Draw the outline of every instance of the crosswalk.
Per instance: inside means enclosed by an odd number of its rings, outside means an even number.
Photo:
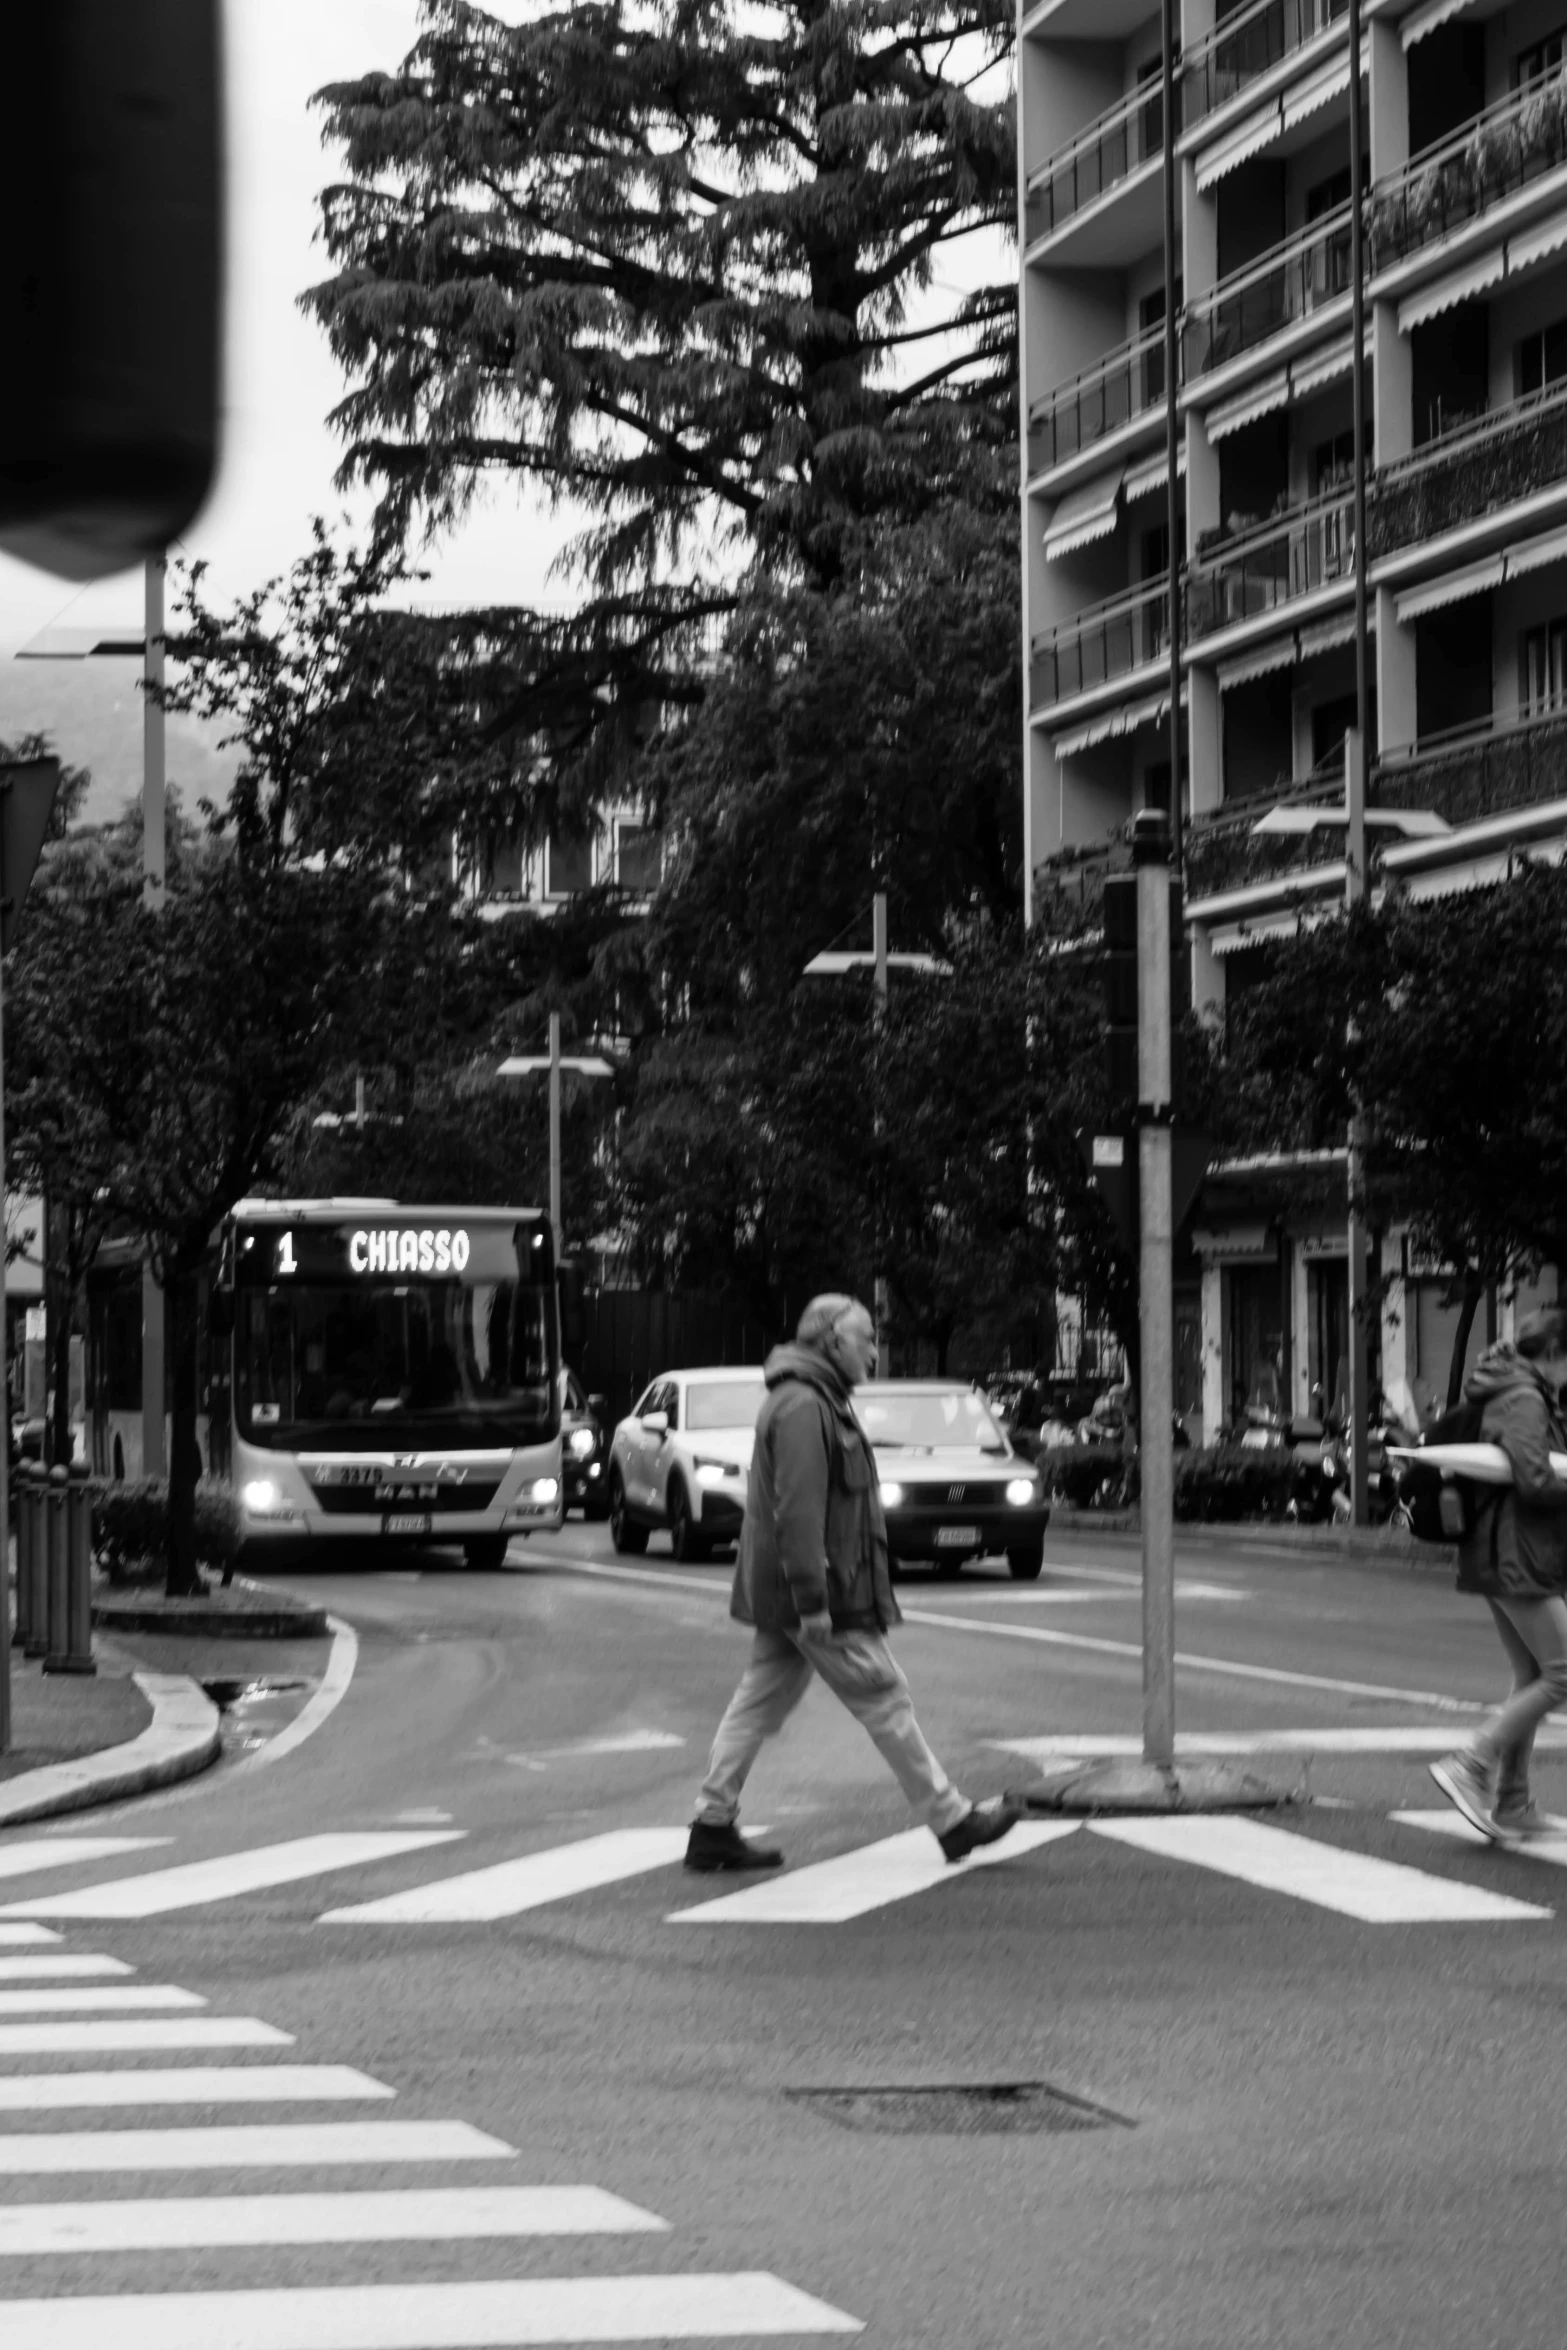
[[[348,2065],[287,2061],[59,2070],[19,2069],[19,2055],[80,2053],[80,2040],[35,2044],[8,2033],[148,2029],[132,2025],[0,2026],[0,2227],[0,2343],[15,2350],[373,2350],[521,2350],[522,2345],[816,2337],[860,2333],[861,2320],[767,2270],[709,2271],[643,2263],[632,2273],[593,2264],[593,2247],[627,2240],[659,2251],[673,2236],[668,2221],[600,2184],[519,2181],[515,2147],[463,2118],[403,2118],[383,2111],[396,2089]],[[283,2250],[328,2262],[328,2280],[167,2291],[158,2262]],[[122,1998],[135,1969],[113,1953],[69,1950],[47,1929],[48,1957],[13,1961],[74,1981],[109,1974]],[[480,2266],[504,2251],[507,2276],[452,2274],[449,2253],[431,2275],[386,2282],[383,2262],[431,2259],[430,2247],[468,2245]],[[288,2048],[291,2036],[257,2019],[201,2018],[211,2026],[237,2025],[235,2048]],[[570,2242],[585,2273],[529,2273],[530,2248]],[[283,2116],[185,2122],[163,2109],[280,2107]],[[55,1870],[106,1856],[87,1839],[61,1839],[48,1861]],[[84,2182],[73,2200],[30,2200],[30,2191],[52,2179]],[[139,2181],[188,2179],[201,2193],[141,2193]],[[266,2193],[242,2190],[252,2171],[296,2181]],[[96,2291],[105,2257],[128,2279],[126,2290]],[[306,2109],[363,2102],[382,2112],[341,2118]],[[206,1994],[180,1986],[147,1986],[176,1993],[181,2006],[206,2007]],[[259,1872],[238,1855],[228,1884],[252,1884]],[[6,2270],[22,2262],[30,2293],[8,2292]],[[173,1887],[169,1908],[190,1907],[188,1875]],[[430,2173],[457,2170],[462,2184],[429,2184]],[[279,1879],[275,1849],[260,1874],[267,1885]],[[400,2169],[413,2183],[358,2184],[363,2174],[394,2182]]]
[[[646,1902],[655,1920],[679,1928],[837,1927],[898,1904],[952,1900],[955,1886],[977,1870],[1051,1868],[1049,1850],[1077,1837],[1155,1862],[1196,1869],[1365,1924],[1526,1923],[1551,1918],[1549,1869],[1567,1865],[1567,1838],[1506,1856],[1507,1883],[1475,1883],[1465,1867],[1484,1840],[1446,1809],[1390,1813],[1393,1827],[1418,1831],[1406,1858],[1355,1850],[1312,1820],[1224,1816],[1024,1820],[1005,1841],[949,1866],[927,1831],[915,1828],[772,1874],[702,1883],[678,1873],[688,1837],[685,1825],[623,1827],[453,1868],[446,1849],[465,1842],[464,1829],[336,1831],[103,1877],[96,1874],[123,1853],[111,1840],[63,1835],[51,1840],[38,1889],[26,1892],[15,1869],[0,1926],[0,2058],[177,2054],[184,2064],[216,2052],[288,2046],[290,2037],[259,2017],[208,2014],[204,1996],[180,1985],[141,1981],[110,1951],[64,1949],[59,1921],[150,1920],[294,1887],[304,1895],[304,1920],[331,1929],[482,1927],[650,1881]],[[394,1866],[415,1880],[359,1900],[324,1897],[316,1885]],[[72,1864],[91,1882],[60,1887]],[[687,1898],[670,1902],[672,1881]]]

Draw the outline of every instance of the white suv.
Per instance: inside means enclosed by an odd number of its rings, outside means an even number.
[[[668,1528],[674,1555],[683,1561],[705,1558],[714,1546],[736,1542],[743,1516],[756,1419],[766,1389],[760,1368],[731,1367],[675,1371],[654,1380],[613,1434],[609,1470],[609,1515],[616,1550],[635,1555],[645,1551],[650,1530]]]

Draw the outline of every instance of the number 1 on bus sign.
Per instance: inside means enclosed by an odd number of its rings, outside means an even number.
[[[293,1249],[292,1232],[285,1232],[278,1245],[276,1269],[279,1275],[291,1275],[298,1271]]]

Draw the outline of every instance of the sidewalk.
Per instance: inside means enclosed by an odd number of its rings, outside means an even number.
[[[151,1725],[152,1704],[133,1678],[133,1660],[99,1653],[97,1676],[43,1675],[40,1660],[27,1660],[15,1649],[11,1656],[12,1752],[0,1757],[0,1784],[40,1767],[76,1759],[135,1740]]]

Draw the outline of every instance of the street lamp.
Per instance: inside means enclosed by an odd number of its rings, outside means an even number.
[[[558,1261],[561,1241],[561,1072],[566,1069],[590,1078],[608,1078],[614,1075],[614,1066],[604,1055],[562,1056],[559,1012],[549,1013],[549,1049],[547,1055],[511,1055],[499,1065],[498,1074],[503,1077],[518,1077],[544,1070],[549,1071],[549,1209],[555,1253]]]
[[[166,882],[166,754],[163,691],[165,673],[164,552],[148,557],[144,566],[144,611],[142,629],[120,625],[107,628],[68,626],[46,630],[19,649],[18,659],[65,660],[135,656],[143,662],[143,863],[145,900],[154,909],[163,904]],[[162,1295],[148,1261],[143,1264],[142,1365],[143,1476],[156,1477],[165,1474],[165,1326]]]
[[[880,889],[873,897],[873,943],[871,951],[829,949],[815,955],[803,970],[804,977],[842,976],[854,969],[869,967],[874,971],[874,1031],[878,1044],[885,1025],[890,970],[894,968],[950,977],[952,965],[926,952],[888,951],[887,893]],[[878,1362],[885,1371],[887,1357],[889,1306],[886,1276],[879,1266],[874,1275],[874,1309]],[[876,1139],[881,1137],[880,1089],[878,1085],[874,1114]],[[879,1255],[880,1234],[878,1225],[877,1250]]]

